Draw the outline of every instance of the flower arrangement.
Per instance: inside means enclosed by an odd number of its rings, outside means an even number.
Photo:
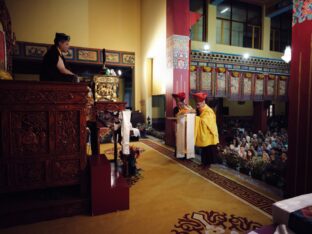
[[[138,123],[137,126],[138,130],[139,129],[141,137],[144,138],[146,137],[146,131],[147,127],[146,124],[144,124]]]
[[[130,155],[133,155],[136,159],[140,157],[140,156],[143,151],[142,149],[133,145],[130,145]]]
[[[121,151],[120,153],[120,157],[123,163],[123,175],[127,177],[136,176],[138,172],[137,163],[137,159],[142,155],[140,154],[144,151],[142,149],[133,145],[130,145],[130,154],[128,155],[123,155]]]
[[[215,163],[219,164],[223,164],[224,158],[224,157],[226,150],[222,151],[222,150],[218,145],[217,150],[217,152],[215,160]]]
[[[235,153],[230,151],[231,152],[226,153],[225,155],[225,159],[226,163],[228,166],[229,167],[236,170],[238,165],[239,165],[239,155]]]
[[[241,157],[239,159],[239,171],[244,174],[249,175],[251,168],[251,163],[252,165],[251,161]]]

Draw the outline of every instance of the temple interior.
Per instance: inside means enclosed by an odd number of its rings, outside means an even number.
[[[0,234],[94,233],[121,234],[171,233],[182,234],[195,233],[312,234],[312,0],[76,0],[0,0]]]

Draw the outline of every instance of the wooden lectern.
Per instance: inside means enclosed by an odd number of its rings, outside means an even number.
[[[100,145],[99,134],[97,136],[98,152],[90,157],[91,187],[91,215],[98,215],[120,210],[124,210],[129,209],[129,186],[126,181],[118,171],[116,164],[118,154],[117,150],[116,133],[117,132],[113,131],[114,145],[114,158],[113,162],[109,161],[105,155],[100,153]],[[106,101],[104,102],[95,102],[94,109],[95,107],[97,133],[100,133],[100,127],[109,127],[113,129],[114,120],[118,112],[125,110],[126,102],[110,102]]]

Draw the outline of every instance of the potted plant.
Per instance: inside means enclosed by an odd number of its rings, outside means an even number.
[[[283,167],[283,165],[277,163],[271,162],[272,163],[268,165],[264,174],[265,174],[265,182],[271,185],[278,187],[283,187],[284,183],[282,175]]]
[[[241,157],[239,159],[239,171],[244,174],[249,175],[251,170],[251,162],[248,160]]]
[[[278,186],[278,185],[280,181],[280,177],[276,172],[269,170],[270,171],[266,171],[264,175],[264,179],[267,184],[269,184],[273,186]]]
[[[261,180],[263,179],[263,173],[265,169],[267,163],[264,161],[263,161],[261,157],[256,156],[252,158],[251,163],[251,177],[256,179]]]
[[[217,150],[215,161],[215,163],[219,164],[223,164],[223,161],[224,155],[220,147],[218,147]]]
[[[238,154],[233,152],[230,152],[225,154],[225,160],[228,167],[233,169],[236,170],[237,170],[237,169],[239,162],[239,158]]]
[[[120,157],[123,163],[123,175],[127,177],[136,176],[138,171],[137,164],[137,160],[140,156],[142,151],[143,150],[138,147],[130,145],[130,154],[128,155],[123,155],[121,151],[120,153]]]

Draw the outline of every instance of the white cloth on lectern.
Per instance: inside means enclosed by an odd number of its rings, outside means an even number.
[[[186,146],[186,155],[187,159],[191,158],[195,158],[195,138],[194,134],[195,130],[195,117],[196,117],[195,113],[191,113],[187,114],[187,125],[186,132],[187,130],[186,137],[187,135]]]
[[[176,136],[176,157],[178,158],[182,158],[186,156],[187,159],[194,158],[195,158],[195,139],[194,135],[195,121],[195,114],[193,113],[187,113],[189,114],[180,115],[177,117]]]
[[[121,116],[122,120],[121,125],[121,133],[122,139],[121,143],[122,147],[122,153],[126,155],[130,154],[130,149],[129,145],[130,139],[130,131],[132,126],[130,121],[131,117],[131,111],[129,110],[125,110],[121,112]]]
[[[179,115],[178,117],[177,115],[176,132],[176,157],[179,158],[183,158],[185,155],[185,124],[186,116],[184,115]]]

